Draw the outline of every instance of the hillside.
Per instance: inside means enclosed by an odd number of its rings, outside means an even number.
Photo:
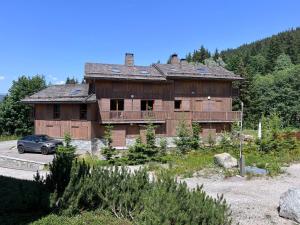
[[[4,94],[0,94],[0,102],[3,101],[3,100],[5,96]]]
[[[188,61],[193,62],[206,62],[212,55],[213,59],[220,65],[225,65],[226,68],[245,78],[244,82],[234,84],[240,88],[239,100],[243,101],[245,105],[245,118],[246,126],[251,127],[256,127],[262,115],[268,115],[274,113],[278,114],[282,118],[283,126],[300,127],[300,104],[299,106],[300,93],[300,27],[295,29],[291,29],[261,40],[255,41],[249,44],[245,44],[237,48],[224,50],[219,53],[217,49],[213,55],[203,46],[198,50],[187,54]],[[237,98],[233,107],[237,110],[240,105]]]
[[[224,61],[229,64],[233,64],[237,57],[238,57],[245,66],[256,66],[257,61],[261,62],[259,70],[254,72],[262,72],[262,73],[274,71],[275,63],[278,56],[283,53],[289,56],[293,64],[300,64],[300,26],[299,28],[293,29],[283,32],[277,34],[272,36],[249,44],[245,44],[235,49],[229,49],[221,52],[221,56]]]

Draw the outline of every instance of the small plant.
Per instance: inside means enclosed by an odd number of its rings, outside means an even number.
[[[199,124],[199,123],[194,122],[193,124],[192,122],[192,136],[191,141],[190,145],[191,143],[191,148],[195,150],[199,149],[200,145],[200,138],[199,133],[201,132],[201,128]]]
[[[159,144],[159,151],[161,156],[165,156],[167,152],[167,146],[168,142],[167,142],[166,138],[161,138]]]
[[[112,157],[115,155],[116,151],[117,150],[113,147],[112,146],[112,132],[113,126],[109,124],[110,125],[105,126],[104,138],[105,140],[106,146],[102,148],[102,153],[108,161],[111,161]]]
[[[182,154],[184,154],[191,150],[192,135],[190,130],[187,125],[186,121],[182,121],[184,120],[180,121],[178,126],[177,129],[177,136],[174,140],[174,142],[178,149]]]
[[[128,160],[130,164],[143,164],[147,162],[154,161],[160,161],[161,157],[160,152],[160,148],[155,145],[155,127],[153,124],[149,123],[146,128],[146,143],[142,143],[142,138],[139,136],[136,140],[135,144],[129,148],[128,156]]]
[[[69,182],[70,178],[70,174],[72,166],[73,161],[75,157],[75,152],[76,148],[75,147],[71,145],[71,138],[69,134],[65,134],[65,139],[64,137],[65,145],[61,146],[57,149],[56,153],[52,162],[49,166],[49,173],[46,177],[45,183],[47,188],[51,194],[50,199],[50,206],[53,207],[57,205],[58,201],[63,194],[65,189]],[[38,173],[37,176],[38,178]]]
[[[208,141],[208,145],[211,147],[213,147],[215,144],[215,140],[212,134],[210,133],[209,133],[207,141]]]

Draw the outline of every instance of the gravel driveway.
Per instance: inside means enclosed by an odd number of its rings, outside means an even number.
[[[215,197],[219,194],[223,194],[226,200],[231,206],[234,222],[234,224],[238,223],[242,225],[268,225],[274,224],[287,225],[296,224],[291,221],[278,216],[277,207],[278,207],[280,195],[292,187],[300,187],[300,164],[294,164],[287,168],[286,169],[286,173],[275,178],[253,178],[249,180],[239,177],[235,177],[224,179],[216,176],[211,178],[197,177],[182,179],[192,188],[202,184],[205,191],[211,196]]]
[[[0,142],[0,155],[5,156],[27,160],[39,162],[44,163],[48,163],[52,162],[54,155],[52,154],[47,155],[43,155],[39,153],[28,153],[20,154],[18,153],[16,145],[17,145],[17,141],[15,140],[11,141],[6,141]]]

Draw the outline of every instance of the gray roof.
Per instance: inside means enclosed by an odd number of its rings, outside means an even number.
[[[176,78],[181,79],[216,79],[239,80],[243,80],[240,76],[233,73],[220,66],[212,65],[209,66],[201,64],[183,63],[185,64],[153,64],[149,66],[130,66],[115,64],[88,63],[87,63],[85,65],[85,78],[101,79],[124,80],[135,80],[164,81],[168,79],[168,78],[172,79]]]
[[[154,66],[164,74],[168,78],[189,78],[210,79],[222,79],[237,80],[241,80],[242,78],[238,75],[237,75],[230,71],[220,66],[214,65],[209,65],[211,66],[201,64],[199,63],[196,64],[192,63],[186,63],[182,64],[155,64]]]
[[[112,64],[90,63],[86,63],[85,66],[85,78],[106,79],[122,79],[145,80],[154,80],[161,81],[166,80],[164,76],[156,69],[152,66],[130,66],[118,64]]]
[[[86,103],[95,102],[96,98],[95,94],[90,94],[89,91],[89,85],[87,84],[67,84],[63,85],[53,85],[46,88],[20,101],[26,103],[61,103],[65,102],[76,103]]]

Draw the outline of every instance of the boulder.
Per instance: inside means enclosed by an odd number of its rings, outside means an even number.
[[[237,159],[231,156],[230,154],[226,153],[220,153],[222,154],[218,154],[214,155],[214,159],[215,163],[222,167],[226,168],[226,169],[234,167],[237,167],[238,163]]]
[[[244,134],[243,136],[243,140],[246,142],[251,142],[255,140],[255,139],[252,135]]]
[[[282,217],[290,219],[300,223],[300,189],[294,188],[292,188],[287,191],[280,196],[279,207],[279,215]]]

